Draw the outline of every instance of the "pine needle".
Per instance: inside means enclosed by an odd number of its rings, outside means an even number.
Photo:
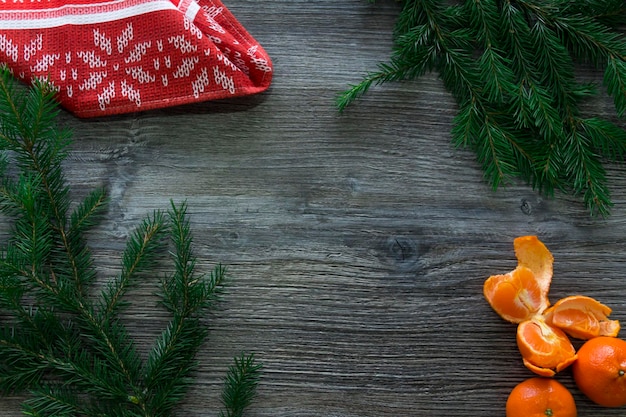
[[[105,188],[98,188],[76,203],[71,202],[70,188],[64,176],[63,163],[69,151],[70,134],[56,125],[58,107],[46,83],[38,80],[28,89],[18,87],[7,69],[0,70],[0,211],[12,223],[9,236],[0,247],[0,392],[28,396],[21,406],[24,415],[43,417],[166,417],[172,414],[193,382],[197,354],[204,344],[208,334],[205,318],[224,282],[225,270],[221,265],[205,276],[197,272],[186,203],[172,204],[169,211],[156,211],[144,219],[130,236],[122,256],[120,274],[104,284],[99,294],[91,287],[99,277],[85,235],[97,226],[106,213],[108,198]],[[142,277],[150,277],[163,270],[169,252],[170,273],[161,281],[161,303],[171,315],[171,321],[155,343],[146,360],[139,355],[136,343],[125,326],[122,316],[128,290]],[[229,385],[238,415],[250,405],[252,389],[260,368],[246,360],[236,358],[235,383]]]
[[[241,417],[245,409],[250,405],[256,394],[256,389],[258,385],[260,376],[261,366],[255,362],[254,355],[246,355],[242,353],[240,357],[235,359],[234,364],[230,367],[226,378],[222,395],[222,402],[226,410],[220,413],[220,417]]]
[[[624,128],[605,118],[581,116],[580,102],[596,94],[596,90],[575,77],[580,64],[590,64],[603,75],[604,90],[614,101],[616,116],[623,119],[626,114],[626,37],[623,32],[626,22],[626,7],[621,0],[562,1],[504,0],[462,1],[451,5],[441,0],[402,0],[403,7],[394,27],[394,46],[389,62],[379,64],[378,70],[367,74],[362,81],[339,95],[336,105],[341,112],[375,85],[415,79],[430,71],[436,71],[460,108],[451,131],[455,145],[472,148],[482,167],[486,181],[496,188],[514,178],[520,178],[539,191],[551,196],[555,189],[581,196],[591,215],[609,216],[612,203],[603,164],[608,161],[623,162],[625,142]]]

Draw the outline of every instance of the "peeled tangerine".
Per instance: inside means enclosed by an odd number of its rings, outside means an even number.
[[[539,284],[536,279],[533,271],[523,266],[518,266],[516,269],[504,275],[495,275],[489,278],[485,283],[483,288],[485,297],[492,307],[502,318],[513,323],[520,323],[545,310],[549,305],[547,293]]]
[[[553,257],[545,245],[535,236],[522,236],[514,240],[514,249],[518,262],[518,267],[507,274],[492,276],[485,281],[484,288],[484,296],[496,312],[505,319],[514,323],[519,323],[544,310],[549,306],[548,296],[553,270]]]
[[[523,266],[529,269],[534,273],[536,281],[543,293],[547,296],[553,274],[553,256],[546,246],[535,236],[524,236],[514,239],[514,251],[517,258],[519,266]]]
[[[546,322],[561,329],[571,336],[578,339],[587,340],[594,337],[605,336],[616,337],[620,330],[620,323],[616,320],[609,320],[608,317],[612,310],[607,306],[590,297],[579,295],[564,298],[560,300],[544,312]]]
[[[535,236],[523,236],[515,239],[514,244],[515,253],[518,260],[518,267],[507,274],[490,276],[485,282],[483,288],[484,296],[495,311],[506,320],[518,324],[517,343],[525,365],[534,372],[543,376],[551,376],[568,366],[576,360],[576,352],[567,335],[585,340],[597,336],[617,336],[620,326],[618,321],[608,319],[611,309],[592,298],[579,295],[565,298],[550,307],[548,296],[553,272],[553,256],[542,242]]]
[[[530,319],[519,324],[517,331],[517,343],[525,366],[538,375],[549,377],[564,369],[570,365],[576,360],[577,356],[574,348],[566,334],[560,329],[547,324],[542,316],[538,315]]]

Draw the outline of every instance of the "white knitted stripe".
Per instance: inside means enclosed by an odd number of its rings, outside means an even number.
[[[118,20],[140,15],[151,12],[166,10],[179,10],[170,0],[162,0],[158,1],[152,0],[115,0],[110,2],[91,5],[65,5],[59,8],[39,10],[26,10],[0,11],[0,30],[31,29],[41,29],[52,28],[67,25],[81,25],[94,24]]]
[[[194,21],[196,16],[200,9],[200,7],[196,2],[192,1],[185,13],[185,15],[189,20],[193,22]]]

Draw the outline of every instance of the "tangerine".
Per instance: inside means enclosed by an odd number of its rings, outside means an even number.
[[[537,281],[535,275],[529,268],[522,266],[518,266],[515,270],[503,275],[495,275],[488,278],[485,282],[483,288],[484,295],[491,306],[501,317],[508,321],[515,323],[519,323],[546,309],[549,305],[547,295]]]
[[[608,317],[612,310],[607,306],[590,297],[579,295],[575,295],[558,300],[554,305],[544,312],[546,322],[565,331],[569,335],[578,339],[587,340],[599,336],[607,336],[616,337],[620,330],[620,323],[616,320],[609,320]]]
[[[517,258],[519,266],[523,266],[531,270],[535,276],[535,278],[543,293],[547,295],[551,282],[553,274],[553,256],[546,246],[539,240],[537,236],[522,236],[514,239],[514,251]]]
[[[598,405],[609,407],[618,407],[626,405],[626,341],[617,338],[605,336],[599,336],[586,341],[578,351],[578,358],[572,367],[574,380],[581,392]]]
[[[522,356],[524,365],[530,370],[539,375],[548,377],[552,376],[571,365],[575,361],[577,357],[575,349],[566,334],[561,330],[546,323],[543,317],[539,315],[519,324],[517,331],[517,342],[519,350]]]
[[[544,244],[535,236],[522,236],[514,239],[514,247],[518,265],[514,270],[506,274],[490,276],[483,284],[483,294],[493,309],[505,320],[518,324],[517,341],[525,366],[540,376],[551,376],[572,364],[577,359],[576,352],[567,335],[574,337],[584,339],[600,336],[617,336],[620,329],[619,321],[608,319],[611,309],[592,298],[579,295],[563,298],[551,307],[548,296],[553,273],[553,256]]]
[[[577,411],[574,399],[572,395],[566,387],[554,379],[548,378],[535,377],[526,380],[518,384],[511,392],[506,403],[506,417],[577,417]]]

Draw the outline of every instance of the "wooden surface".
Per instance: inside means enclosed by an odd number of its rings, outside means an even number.
[[[267,93],[250,98],[201,104],[102,119],[78,120],[65,113],[62,121],[75,131],[75,145],[66,172],[78,194],[102,183],[109,188],[113,200],[107,221],[91,238],[104,278],[115,271],[128,234],[149,211],[167,207],[170,201],[188,200],[199,264],[208,270],[219,261],[229,268],[230,283],[219,309],[210,319],[211,338],[200,354],[196,384],[177,416],[217,416],[221,380],[232,357],[241,351],[254,352],[265,367],[259,393],[248,417],[503,416],[506,397],[515,384],[533,375],[523,367],[515,343],[515,327],[499,318],[482,297],[482,283],[489,274],[509,272],[515,265],[511,241],[518,235],[537,234],[555,254],[555,274],[551,292],[553,300],[576,293],[588,294],[613,307],[614,317],[626,323],[625,235],[626,231],[626,181],[624,166],[610,166],[609,175],[615,206],[610,219],[591,219],[579,200],[568,196],[542,197],[520,183],[494,191],[482,181],[482,173],[470,152],[452,147],[449,134],[456,106],[434,74],[415,82],[377,88],[340,116],[333,105],[336,94],[390,55],[391,32],[399,7],[391,0],[371,4],[363,0],[226,0],[226,5],[267,50],[275,66],[273,86]],[[147,281],[134,291],[127,321],[145,349],[167,320],[151,295],[157,281]],[[620,416],[626,411],[597,408],[573,389],[581,416]],[[7,398],[0,403],[2,416],[19,416],[19,398]],[[610,101],[600,100],[589,107],[605,114],[613,114]],[[567,370],[557,377],[569,388],[574,386]]]

